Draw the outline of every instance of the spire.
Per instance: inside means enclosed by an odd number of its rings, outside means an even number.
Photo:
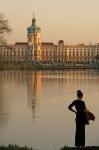
[[[35,15],[33,11],[33,19]]]
[[[34,15],[34,11],[33,14],[32,25],[35,26],[36,24],[36,20]]]

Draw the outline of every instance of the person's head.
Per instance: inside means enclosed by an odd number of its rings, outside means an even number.
[[[77,90],[77,97],[81,99],[82,99],[83,95],[83,92],[81,90]]]

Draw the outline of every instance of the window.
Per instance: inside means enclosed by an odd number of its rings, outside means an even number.
[[[24,54],[22,50],[22,52],[22,57]]]
[[[7,50],[7,55],[8,57],[9,53]]]
[[[30,36],[29,38],[29,42],[33,41],[32,40]]]
[[[18,55],[19,57],[20,53],[18,50]]]
[[[34,51],[34,56],[38,55],[37,54],[37,51],[35,49]]]
[[[71,56],[71,51],[69,51],[69,56]]]
[[[48,55],[48,52],[46,50],[46,55]]]
[[[38,39],[38,43],[40,43],[39,37]]]
[[[42,53],[43,57],[44,55],[44,50]]]

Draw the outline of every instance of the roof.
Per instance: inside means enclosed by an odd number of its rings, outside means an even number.
[[[61,40],[58,42],[63,44],[64,42],[65,41]]]
[[[65,47],[69,48],[73,48],[76,49],[74,48],[80,49],[78,48],[82,49],[80,48],[86,49],[87,48],[88,49],[97,47],[94,45],[65,45]]]
[[[42,42],[41,45],[54,45],[53,42]]]
[[[16,42],[15,45],[28,45],[28,43],[26,42]]]

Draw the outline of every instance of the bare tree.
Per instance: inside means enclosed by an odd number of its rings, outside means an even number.
[[[6,34],[10,33],[12,30],[8,23],[8,19],[5,19],[4,15],[2,14],[0,14],[0,45],[2,45],[6,43],[6,39],[5,38]]]

